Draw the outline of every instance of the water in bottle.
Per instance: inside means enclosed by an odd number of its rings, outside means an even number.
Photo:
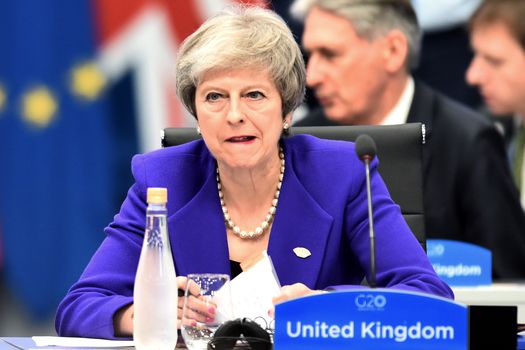
[[[144,239],[135,280],[134,293],[134,342],[137,350],[175,350],[177,339],[177,304],[178,300],[176,278],[167,226],[167,188],[148,188],[147,197],[148,205],[146,215],[146,225]]]

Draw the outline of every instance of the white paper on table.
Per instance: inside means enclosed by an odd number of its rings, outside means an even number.
[[[234,318],[241,318],[245,317],[254,320],[261,317],[265,319],[269,326],[272,319],[268,314],[268,311],[273,308],[272,298],[280,294],[280,284],[274,269],[272,261],[265,251],[262,259],[245,271],[241,273],[230,282],[233,305]]]
[[[33,336],[32,339],[38,347],[51,346],[69,347],[73,348],[77,347],[100,348],[107,348],[130,347],[134,346],[134,341],[112,340],[91,338],[71,337],[38,336]]]

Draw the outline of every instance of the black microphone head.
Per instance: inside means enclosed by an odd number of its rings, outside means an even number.
[[[362,134],[357,137],[355,144],[356,155],[363,161],[366,159],[371,160],[375,157],[376,153],[376,145],[373,139],[369,135],[365,134]]]

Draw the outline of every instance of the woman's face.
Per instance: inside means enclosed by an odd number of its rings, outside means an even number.
[[[277,157],[278,141],[283,129],[282,103],[280,94],[267,71],[247,68],[215,70],[205,73],[196,91],[196,96],[195,100],[198,122],[204,141],[221,166],[250,169],[264,167]],[[290,115],[285,120],[290,123]]]

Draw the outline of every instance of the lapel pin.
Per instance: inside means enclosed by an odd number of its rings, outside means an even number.
[[[301,247],[297,247],[293,249],[293,251],[296,255],[297,257],[302,258],[304,259],[309,257],[310,255],[311,257],[311,253],[307,248]]]

